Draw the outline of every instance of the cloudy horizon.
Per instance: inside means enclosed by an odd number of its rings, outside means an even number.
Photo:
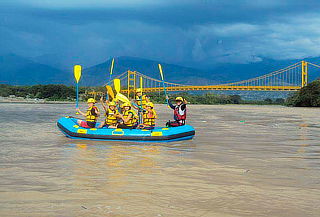
[[[76,1],[72,0],[67,1],[31,0],[27,2],[20,0],[5,0],[0,3],[0,40],[2,44],[0,48],[0,55],[11,53],[28,57],[47,57],[63,65],[73,65],[76,61],[89,65],[99,63],[113,56],[133,56],[189,66],[202,65],[217,63],[243,63],[259,61],[263,57],[280,60],[285,59],[295,59],[319,56],[318,44],[320,43],[320,16],[317,10],[320,2],[312,0],[305,1],[289,0],[280,1],[266,0],[251,1],[247,0],[220,1],[214,0],[198,0],[174,1],[164,0],[159,1],[139,0],[111,0],[107,2],[102,0],[85,1],[81,0]]]

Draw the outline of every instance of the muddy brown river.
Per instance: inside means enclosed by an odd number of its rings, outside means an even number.
[[[0,216],[6,217],[13,216],[45,217],[50,216],[68,217],[73,216],[154,217],[232,217],[236,216],[269,217],[320,217],[320,108],[290,108],[277,106],[225,105],[200,106],[190,105],[188,123],[195,127],[196,135],[193,140],[167,143],[106,142],[68,139],[56,128],[56,121],[60,116],[74,115],[74,105],[0,104],[0,147]],[[162,124],[171,118],[173,112],[163,105],[157,105],[159,117],[158,124]]]

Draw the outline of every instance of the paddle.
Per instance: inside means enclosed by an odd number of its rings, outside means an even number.
[[[105,88],[106,86],[107,94],[107,98],[110,102],[114,97],[114,93],[110,85],[106,85]],[[114,63],[114,59],[113,57],[110,68],[109,79],[108,84],[111,80],[112,75],[113,73]]]
[[[164,77],[161,64],[158,64],[159,69],[161,77],[164,90],[165,95],[167,98],[167,93],[165,84],[164,79]],[[168,101],[168,99],[166,99],[167,106],[169,104]]]
[[[109,85],[104,86],[106,87],[107,93],[108,96],[110,101],[112,101],[113,100],[115,96],[111,86]]]
[[[80,107],[78,106],[79,102],[78,103],[79,99],[79,82],[81,77],[81,73],[82,67],[79,65],[75,65],[74,68],[74,75],[76,82],[76,108]],[[75,114],[79,114],[78,112]]]
[[[121,80],[119,79],[114,79],[114,87],[116,91],[116,93],[117,93],[115,98],[116,100],[120,100],[122,102],[126,102],[130,103],[130,101],[127,97],[120,93],[121,89]]]
[[[116,91],[117,95],[120,91],[121,89],[121,80],[119,79],[114,79],[114,87]]]
[[[109,81],[110,81],[112,76],[114,65],[114,58],[113,58],[111,63],[110,72]]]

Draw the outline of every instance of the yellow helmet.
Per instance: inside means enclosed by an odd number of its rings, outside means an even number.
[[[146,103],[146,106],[149,106],[153,108],[154,106],[155,105],[151,102]]]
[[[175,100],[178,101],[183,101],[183,98],[181,97],[176,97]]]
[[[142,93],[142,89],[141,88],[137,88],[139,89],[136,89],[136,93]]]
[[[131,104],[127,102],[123,104],[122,107],[131,107]]]
[[[95,99],[93,98],[89,98],[87,101],[87,103],[96,103]]]
[[[109,103],[108,106],[116,106],[116,103],[113,101]]]

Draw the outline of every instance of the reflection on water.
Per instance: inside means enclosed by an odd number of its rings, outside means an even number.
[[[190,106],[190,121],[198,131],[194,140],[170,143],[136,143],[71,140],[63,136],[55,126],[55,122],[60,116],[72,114],[74,110],[72,105],[21,105],[0,104],[2,127],[0,133],[0,216],[143,216],[170,216],[174,217],[203,216],[318,216],[320,209],[316,201],[320,201],[320,168],[319,125],[318,109],[290,108],[271,106]],[[171,116],[166,107],[158,107],[160,122],[165,122]],[[200,114],[204,111],[211,115]],[[12,122],[8,122],[8,116]]]

